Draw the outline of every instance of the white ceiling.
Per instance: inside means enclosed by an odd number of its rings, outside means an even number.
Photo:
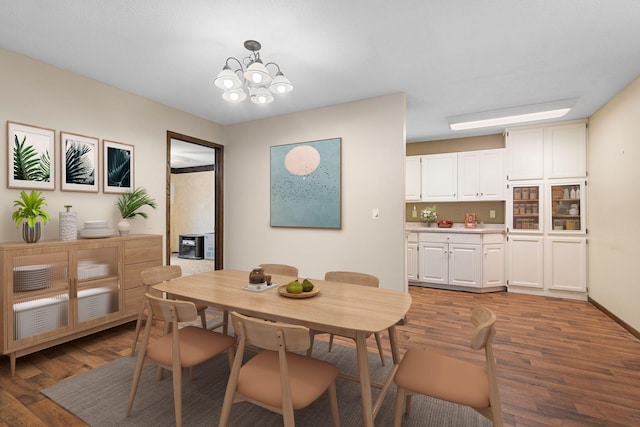
[[[120,0],[98,1],[74,0],[0,0],[0,46],[225,125],[399,92],[407,93],[407,141],[413,142],[502,132],[501,128],[455,133],[449,130],[447,117],[575,98],[575,107],[564,119],[587,118],[640,74],[640,1],[634,0],[309,0],[250,0],[234,1]],[[296,90],[266,107],[247,102],[235,106],[224,102],[212,82],[228,56],[244,57],[248,53],[242,45],[247,38],[261,41],[263,62],[277,62]]]

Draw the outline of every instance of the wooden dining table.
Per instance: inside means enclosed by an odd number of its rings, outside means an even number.
[[[291,298],[280,295],[277,286],[260,292],[245,290],[249,280],[249,271],[229,270],[217,270],[209,272],[182,277],[152,286],[156,290],[176,296],[198,300],[210,306],[270,320],[302,325],[314,330],[355,339],[359,376],[350,378],[359,381],[360,385],[364,427],[373,426],[375,417],[392,382],[400,360],[396,334],[396,324],[403,319],[412,304],[409,293],[381,288],[375,288],[315,279],[309,279],[319,291],[315,296],[308,298]],[[366,338],[372,332],[378,332],[388,330],[393,364],[384,383],[372,383],[370,376]],[[273,274],[272,281],[284,286],[295,278]],[[380,388],[376,401],[372,399],[372,386]]]

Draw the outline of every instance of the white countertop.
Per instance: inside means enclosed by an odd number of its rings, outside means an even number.
[[[408,222],[405,225],[405,231],[410,232],[449,233],[458,233],[481,234],[497,234],[506,232],[506,228],[504,224],[478,224],[476,228],[465,228],[463,223],[454,223],[452,228],[440,228],[435,225],[428,227],[426,223]]]

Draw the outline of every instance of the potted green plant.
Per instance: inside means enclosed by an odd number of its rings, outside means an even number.
[[[117,224],[120,236],[124,236],[128,235],[130,227],[128,219],[133,218],[138,215],[146,219],[148,218],[147,214],[139,209],[146,206],[156,209],[157,205],[154,199],[149,195],[144,187],[139,187],[132,191],[122,193],[119,197],[117,203],[117,207],[121,215],[122,220]]]
[[[46,205],[45,199],[40,191],[32,190],[29,194],[21,190],[20,198],[14,201],[13,206],[18,208],[12,213],[12,219],[15,221],[17,229],[23,223],[23,228],[22,233],[24,241],[28,243],[35,243],[40,239],[41,233],[40,219],[44,225],[50,220],[50,216],[47,211],[42,207]]]

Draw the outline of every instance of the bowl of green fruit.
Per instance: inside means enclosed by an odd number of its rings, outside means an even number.
[[[279,286],[278,289],[279,294],[285,297],[294,298],[309,298],[314,296],[318,294],[320,290],[317,286],[315,286],[312,282],[305,278],[305,279],[301,281],[298,279],[294,280],[288,284]]]

